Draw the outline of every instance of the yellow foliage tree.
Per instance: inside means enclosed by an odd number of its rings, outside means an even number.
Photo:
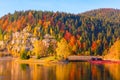
[[[63,37],[60,41],[60,42],[57,43],[57,46],[59,47],[56,48],[57,56],[67,58],[67,55],[68,57],[71,53],[70,47],[67,42]]]
[[[72,51],[75,53],[77,50],[77,46],[75,45],[72,46]]]
[[[37,31],[37,27],[34,28],[34,34],[33,32],[34,36],[36,36],[38,32]]]
[[[47,51],[47,46],[45,46],[45,44],[40,40],[36,40],[38,41],[35,41],[33,45],[34,47],[33,51],[37,57],[37,58],[41,58],[39,57],[46,55]]]
[[[104,56],[104,59],[115,60],[120,60],[120,40],[117,40],[113,45],[113,47],[112,45],[107,55]]]

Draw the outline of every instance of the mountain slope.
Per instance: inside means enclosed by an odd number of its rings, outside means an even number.
[[[38,39],[43,39],[46,34],[50,34],[50,35],[54,36],[57,41],[62,40],[60,39],[65,38],[72,48],[74,54],[80,54],[78,53],[85,55],[102,55],[103,51],[109,49],[116,39],[120,37],[120,28],[119,17],[115,17],[118,16],[120,14],[120,10],[114,9],[99,9],[97,10],[88,12],[80,14],[75,15],[75,14],[62,13],[58,12],[52,12],[44,11],[46,12],[40,11],[36,11],[32,10],[26,11],[21,11],[17,12],[17,10],[14,14],[10,14],[3,16],[0,20],[0,40],[6,41],[10,41],[11,39],[11,34],[15,32],[20,32],[26,27],[30,28],[29,29],[29,33],[34,34],[34,36],[38,37]],[[112,15],[112,16],[109,15],[113,14]]]
[[[85,12],[86,13],[82,13],[82,15],[84,15],[97,18],[100,19],[108,20],[112,22],[120,22],[120,10],[119,9],[105,8],[100,8],[102,9],[97,9]],[[80,15],[81,15],[81,14],[80,13]]]

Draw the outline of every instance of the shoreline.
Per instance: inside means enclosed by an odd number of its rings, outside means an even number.
[[[62,64],[70,62],[81,62],[83,59],[76,61],[78,60],[73,61],[65,60],[61,60],[53,59],[53,56],[51,56],[44,58],[39,59],[33,58],[28,59],[24,60],[19,58],[15,58],[10,56],[6,56],[4,57],[0,57],[0,61],[3,60],[12,60],[18,63],[23,64],[52,64],[50,63],[55,64]],[[106,59],[103,58],[104,57],[98,56],[73,56],[75,55],[71,56],[71,57],[75,57],[73,58],[78,57],[83,57],[83,58],[87,57],[89,59],[87,60],[83,60],[84,62],[85,61],[93,63],[98,63],[102,64],[107,63],[119,63],[120,65],[120,60]],[[90,60],[91,58],[95,58],[98,57],[102,58],[103,59],[101,60]],[[50,58],[51,58],[51,59],[50,60]]]

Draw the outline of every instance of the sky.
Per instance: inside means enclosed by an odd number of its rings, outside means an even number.
[[[111,8],[120,9],[120,0],[1,0],[0,3],[0,17],[9,13],[14,13],[16,11],[34,10],[50,11],[52,11],[57,12],[55,11],[64,12],[77,14],[80,13],[94,9],[103,8]]]

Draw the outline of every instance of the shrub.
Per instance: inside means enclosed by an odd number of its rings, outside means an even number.
[[[20,57],[22,59],[29,59],[30,57],[30,55],[29,55],[27,50],[23,50],[22,52],[21,50]]]

